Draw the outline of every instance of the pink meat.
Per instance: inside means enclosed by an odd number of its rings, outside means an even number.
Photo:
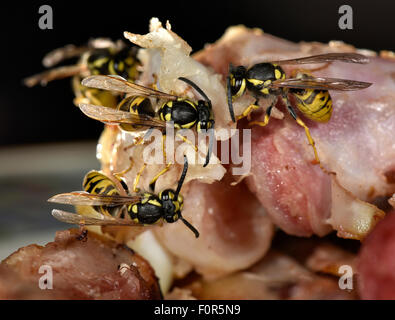
[[[385,219],[378,223],[376,227],[363,243],[362,248],[359,254],[358,270],[359,276],[359,286],[358,284],[359,293],[362,299],[395,299],[395,258],[394,254],[395,250],[395,210],[387,215]]]
[[[33,245],[21,248],[6,259],[0,265],[0,299],[134,299],[160,299],[161,295],[157,279],[153,270],[145,260],[126,247],[98,236],[93,233],[89,233],[86,241],[78,240],[79,230],[58,231],[54,242],[49,243],[44,247]],[[39,278],[49,272],[39,273],[40,269],[43,265],[51,267],[53,276],[52,289],[43,290],[39,288]]]
[[[316,72],[315,75],[352,79],[374,83],[369,89],[351,92],[331,92],[334,110],[332,118],[327,124],[315,123],[302,117],[311,130],[311,134],[315,140],[320,158],[326,168],[337,173],[337,178],[342,187],[349,191],[360,200],[369,201],[378,196],[389,195],[395,191],[395,185],[391,178],[395,169],[395,146],[394,142],[395,122],[395,62],[376,57],[367,65],[336,62],[331,64],[328,68]],[[252,159],[251,176],[246,179],[249,187],[256,195],[275,223],[288,233],[299,236],[324,235],[332,229],[328,221],[336,201],[331,192],[331,179],[311,162],[314,158],[312,149],[308,144],[304,131],[286,112],[282,104],[278,102],[277,107],[286,114],[284,120],[271,119],[267,128],[254,128],[252,132]],[[226,76],[229,63],[248,66],[258,62],[307,56],[329,52],[356,51],[353,47],[342,44],[327,45],[314,43],[310,44],[306,43],[297,44],[282,40],[266,34],[245,29],[229,32],[215,44],[208,46],[194,57],[210,67]],[[263,114],[258,112],[254,116],[254,120],[263,120]],[[238,127],[245,127],[247,122],[241,122]],[[302,67],[314,67],[310,65]]]
[[[157,229],[156,233],[160,240],[170,252],[188,262],[201,274],[208,278],[215,278],[250,266],[261,259],[269,249],[274,231],[273,225],[256,199],[242,183],[232,187],[228,178],[210,185],[194,181],[189,184],[188,192],[184,194],[187,200],[184,204],[183,216],[195,226],[200,231],[200,236],[197,240],[190,231],[180,222],[166,225]]]

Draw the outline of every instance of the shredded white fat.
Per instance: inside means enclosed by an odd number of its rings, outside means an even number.
[[[361,240],[367,236],[379,220],[385,216],[384,212],[373,205],[359,199],[349,191],[342,187],[335,177],[332,177],[332,203],[331,216],[327,222],[336,230],[339,237]]]
[[[127,245],[148,261],[154,270],[156,275],[159,279],[159,284],[163,294],[166,294],[169,290],[173,281],[173,266],[172,259],[170,255],[157,240],[152,231],[148,230],[139,235],[135,239],[128,242]]]
[[[195,60],[190,56],[192,49],[184,40],[171,30],[171,25],[167,21],[165,29],[157,18],[152,18],[150,22],[150,32],[145,35],[134,34],[129,32],[124,32],[124,36],[130,41],[147,50],[142,50],[139,56],[143,64],[143,73],[140,80],[145,81],[154,80],[152,75],[156,75],[158,87],[163,91],[171,93],[184,94],[188,87],[184,82],[177,79],[180,77],[185,77],[191,80],[199,86],[211,100],[215,119],[215,126],[216,130],[222,129],[227,131],[231,128],[235,128],[235,124],[231,123],[226,97],[225,85],[221,75],[215,73],[211,70]],[[216,139],[221,139],[218,135]],[[196,98],[201,98],[196,95]]]

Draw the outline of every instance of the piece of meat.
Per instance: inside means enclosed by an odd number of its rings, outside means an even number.
[[[353,254],[344,250],[337,246],[328,243],[324,243],[317,246],[312,253],[308,258],[306,262],[306,265],[311,271],[340,276],[344,273],[339,272],[339,269],[344,265],[350,266],[355,271],[355,260],[356,256]]]
[[[168,300],[197,300],[192,294],[192,290],[188,289],[183,289],[175,287],[170,293],[168,293],[165,297],[165,299]]]
[[[306,300],[323,299],[356,299],[356,293],[340,290],[336,280],[329,277],[319,276],[311,272],[307,269],[288,256],[279,252],[271,251],[257,264],[247,270],[235,273],[226,277],[212,281],[204,280],[197,280],[186,286],[182,289],[190,291],[192,296],[201,299],[240,299],[263,300],[283,299],[296,300],[302,299]]]
[[[391,206],[395,209],[395,194],[393,195],[392,196],[388,201]]]
[[[275,229],[259,203],[242,183],[235,186],[230,186],[229,177],[221,181],[209,185],[193,180],[188,186],[188,190],[185,196],[184,208],[182,214],[189,221],[199,230],[200,236],[197,240],[190,231],[181,222],[165,225],[161,228],[156,228],[155,231],[160,241],[171,253],[193,265],[197,272],[208,278],[216,278],[248,267],[261,259],[270,247],[272,237]]]
[[[176,92],[183,95],[187,93],[193,97],[195,94],[182,82],[178,80],[178,77],[184,76],[196,83],[211,100],[214,114],[217,115],[216,120],[216,128],[229,128],[230,115],[226,112],[227,108],[225,88],[220,76],[211,70],[195,60],[190,55],[192,49],[188,44],[172,30],[168,20],[164,28],[157,18],[150,19],[150,32],[144,35],[136,34],[125,32],[124,36],[134,44],[146,49],[139,51],[139,58],[142,62],[144,71],[139,80],[141,82],[145,84],[156,83],[163,92]]]
[[[310,128],[323,164],[328,170],[336,172],[336,184],[316,166],[311,163],[314,158],[312,148],[308,145],[304,130],[287,114],[283,120],[272,119],[266,128],[252,128],[252,157],[251,176],[246,178],[248,186],[257,196],[275,223],[288,233],[300,236],[325,235],[333,228],[339,231],[339,236],[361,240],[384,214],[379,210],[363,202],[372,200],[376,197],[392,194],[395,190],[395,185],[390,178],[395,166],[395,146],[393,142],[393,132],[395,132],[395,80],[395,61],[378,57],[372,57],[370,63],[366,65],[336,62],[313,74],[317,75],[358,80],[374,83],[370,88],[358,91],[340,92],[331,91],[334,109],[332,119],[327,123],[315,123],[306,119],[306,123]],[[223,37],[214,44],[208,46],[194,56],[199,61],[211,67],[216,71],[226,76],[229,64],[250,66],[258,62],[294,58],[330,52],[353,52],[358,51],[351,46],[336,42],[332,42],[327,45],[316,43],[293,43],[253,30],[238,26],[229,28]],[[235,105],[235,113],[239,114],[249,104]],[[356,202],[354,207],[351,201],[344,211],[342,204],[345,198]],[[256,112],[253,120],[263,120],[263,113]],[[270,103],[262,98],[261,105],[263,110]],[[276,107],[285,113],[283,103],[277,103]],[[246,127],[247,121],[239,123],[240,128]],[[304,69],[320,65],[303,65]],[[291,67],[285,67],[286,72],[290,73]]]
[[[57,232],[54,242],[49,243],[45,246],[31,245],[21,248],[3,261],[0,266],[0,299],[137,299],[161,299],[161,294],[157,279],[149,263],[135,253],[128,247],[121,245],[89,232],[85,240],[76,239],[80,233],[76,228],[64,231]],[[40,271],[41,266],[49,266],[52,270],[52,289],[41,290],[39,286],[40,276],[49,275],[47,268]],[[47,285],[50,285],[50,280],[47,280]]]
[[[395,258],[394,254],[395,250],[395,210],[391,213],[387,214],[386,218],[379,222],[373,231],[363,242],[358,261],[359,285],[358,284],[359,293],[362,299],[395,299]]]

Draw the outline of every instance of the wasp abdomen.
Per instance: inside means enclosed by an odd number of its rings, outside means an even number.
[[[109,195],[109,196],[114,195],[120,195],[115,184],[113,181],[103,174],[97,171],[93,170],[88,173],[85,177],[83,181],[83,187],[85,191],[92,194]],[[103,214],[112,216],[115,215],[119,208],[118,207],[98,206],[93,206],[94,209]]]
[[[129,112],[136,115],[146,115],[151,117],[155,117],[155,112],[153,108],[152,104],[149,98],[140,96],[135,97],[131,96],[124,99],[118,104],[117,109],[122,111]],[[128,131],[135,131],[141,127],[141,126],[130,124],[125,124],[123,123],[119,125],[123,130]]]
[[[332,113],[332,100],[330,95],[328,91],[324,90],[302,89],[304,90],[291,89],[290,91],[296,99],[296,105],[299,110],[308,118],[314,121],[319,122],[326,122],[330,120]]]

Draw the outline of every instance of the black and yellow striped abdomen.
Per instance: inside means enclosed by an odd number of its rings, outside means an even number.
[[[165,102],[160,108],[158,112],[161,120],[166,122],[173,121],[175,129],[187,129],[191,128],[196,125],[198,118],[198,114],[196,105],[192,101],[185,99],[179,98],[178,100]]]
[[[129,112],[135,115],[147,115],[151,117],[155,117],[155,112],[153,108],[152,104],[149,98],[141,96],[136,97],[131,96],[125,98],[118,104],[117,109],[122,111]],[[121,123],[120,126],[123,130],[128,131],[135,131],[140,129],[143,127],[137,125]]]
[[[326,122],[330,120],[332,113],[332,100],[330,95],[328,91],[324,90],[302,89],[290,89],[290,91],[294,96],[296,101],[296,105],[299,110],[303,113],[303,115],[312,120],[318,122]]]
[[[125,48],[117,52],[114,48],[104,48],[102,49],[96,49],[91,53],[87,59],[87,65],[91,75],[118,75],[126,79],[132,81],[136,80],[139,74],[138,67],[140,64],[136,56],[136,53],[133,49]]]
[[[93,170],[85,175],[83,182],[83,187],[85,191],[91,194],[107,195],[111,196],[112,195],[119,195],[119,192],[115,183],[109,178],[105,175],[97,171]],[[109,215],[114,216],[119,208],[117,207],[98,206],[94,206],[93,208],[104,215]]]
[[[134,47],[130,48],[125,48],[119,51],[113,48],[107,48],[95,49],[86,56],[81,57],[81,61],[85,61],[90,74],[91,75],[118,75],[129,81],[133,82],[138,78],[139,74],[138,67],[140,63],[136,56],[137,52]],[[81,86],[81,77],[76,75],[73,79],[73,90],[76,96],[74,102],[77,106],[82,103],[87,104],[91,104],[113,108],[116,108],[120,100],[119,95],[107,90],[103,90]]]
[[[111,108],[116,108],[120,100],[119,96],[113,94],[111,91],[85,87],[81,84],[81,80],[82,80],[80,76],[75,76],[72,80],[72,85],[75,96],[74,100],[74,104],[78,106],[82,103],[87,104],[91,104],[103,106]]]

